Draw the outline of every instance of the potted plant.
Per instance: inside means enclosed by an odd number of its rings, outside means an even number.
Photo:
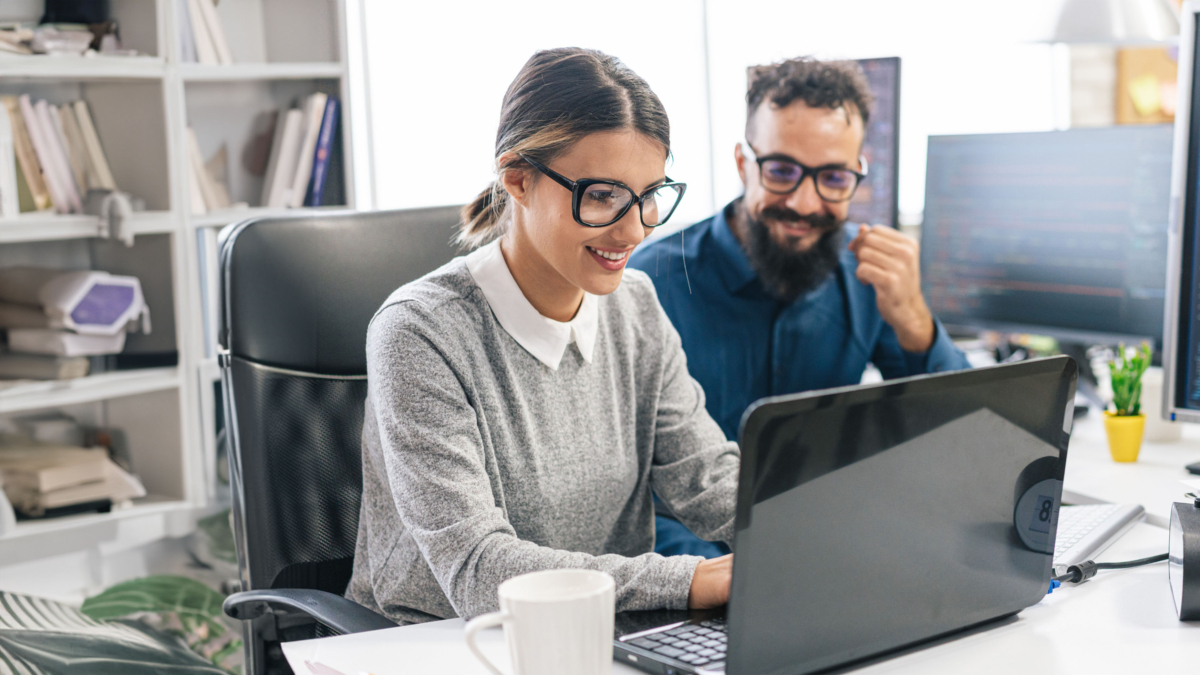
[[[1148,344],[1144,343],[1140,349],[1127,350],[1124,344],[1120,345],[1117,358],[1109,364],[1113,394],[1112,411],[1105,411],[1105,426],[1111,455],[1116,462],[1132,462],[1137,460],[1144,433],[1145,419],[1140,410],[1141,384],[1142,377],[1151,362],[1151,352]]]

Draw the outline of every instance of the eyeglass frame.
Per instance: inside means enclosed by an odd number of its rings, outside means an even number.
[[[626,215],[635,203],[638,205],[639,219],[643,227],[654,228],[664,225],[677,208],[686,192],[687,184],[673,181],[664,175],[664,183],[650,188],[640,196],[628,186],[618,181],[603,179],[583,179],[573,181],[552,170],[547,166],[518,152],[520,158],[565,188],[572,192],[572,217],[580,225],[591,228],[607,227],[617,222]],[[581,200],[588,187],[598,184],[613,185],[627,190],[633,198],[614,219],[604,224],[592,224],[584,222],[580,215]],[[646,198],[662,187],[679,187],[679,196],[670,212],[655,225],[645,224],[643,206]]]
[[[858,159],[861,167],[861,172],[851,169],[839,164],[827,164],[816,167],[811,167],[800,162],[789,156],[776,153],[770,154],[765,157],[759,157],[757,152],[750,146],[749,142],[744,140],[741,144],[744,155],[755,162],[758,168],[760,186],[770,194],[784,195],[791,194],[797,190],[807,177],[812,176],[815,191],[820,199],[829,203],[845,203],[851,201],[862,182],[868,175],[869,167],[865,156],[860,155]],[[790,163],[800,167],[801,171],[800,177],[792,187],[785,191],[777,191],[767,187],[763,181],[763,175],[762,166],[764,162],[773,160]],[[827,199],[821,192],[817,180],[817,174],[822,171],[833,169],[849,172],[857,178],[855,184],[846,198],[838,200]]]

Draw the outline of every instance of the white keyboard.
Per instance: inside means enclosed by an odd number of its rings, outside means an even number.
[[[1055,567],[1063,567],[1092,559],[1122,534],[1143,518],[1145,509],[1139,505],[1121,504],[1102,504],[1094,505],[1062,506],[1059,510],[1053,562]]]

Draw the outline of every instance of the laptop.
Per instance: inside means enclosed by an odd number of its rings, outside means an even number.
[[[653,673],[720,673],[765,675],[809,673],[854,663],[1015,614],[1045,597],[1050,583],[1064,468],[1072,422],[1077,366],[1066,356],[764,399],[753,404],[743,416],[740,433],[742,457],[737,500],[732,587],[729,605],[719,612],[625,612],[616,617],[615,659]]]

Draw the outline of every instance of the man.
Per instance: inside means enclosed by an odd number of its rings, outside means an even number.
[[[733,153],[745,193],[712,218],[646,246],[633,256],[629,264],[650,274],[663,307],[680,334],[691,374],[704,388],[707,409],[730,439],[736,439],[741,416],[749,404],[762,397],[859,383],[867,362],[873,363],[887,379],[970,367],[925,303],[920,288],[918,243],[888,226],[847,226],[848,203],[868,167],[860,155],[871,103],[869,88],[857,64],[803,58],[751,69],[745,140]],[[666,513],[658,515],[656,550],[667,555],[687,553],[712,557],[728,552],[724,545],[701,541]]]

